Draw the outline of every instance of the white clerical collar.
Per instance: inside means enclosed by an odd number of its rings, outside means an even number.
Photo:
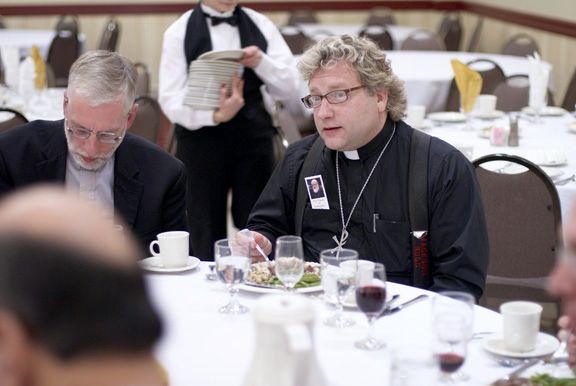
[[[360,158],[357,150],[353,150],[351,151],[345,151],[343,152],[346,157],[347,158],[351,160],[359,160]]]

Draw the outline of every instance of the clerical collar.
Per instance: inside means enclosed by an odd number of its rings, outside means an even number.
[[[384,145],[388,140],[392,134],[394,127],[394,123],[389,117],[385,123],[383,128],[370,142],[356,150],[348,151],[344,151],[343,153],[347,159],[353,160],[364,159],[368,158],[373,155],[380,152],[380,151]]]

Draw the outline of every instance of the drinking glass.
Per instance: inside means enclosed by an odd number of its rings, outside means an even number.
[[[223,239],[215,242],[215,265],[218,278],[226,285],[230,295],[229,303],[219,309],[220,313],[232,315],[247,313],[248,308],[240,304],[236,297],[238,290],[237,285],[244,282],[250,269],[250,258],[249,243],[244,243],[231,239]]]
[[[441,372],[440,382],[449,384],[458,383],[462,378],[458,376],[458,371],[464,363],[467,352],[467,346],[468,338],[466,318],[462,315],[455,313],[442,313],[434,317],[434,330],[437,341],[436,350],[436,356]]]
[[[356,281],[358,254],[355,250],[347,249],[343,249],[337,250],[332,249],[322,251],[320,255],[322,287],[323,285],[325,299],[330,303],[335,304],[337,308],[335,314],[324,320],[324,324],[328,326],[340,328],[351,326],[355,324],[353,319],[345,317],[343,313],[343,301],[353,288]]]
[[[275,272],[277,277],[281,281],[288,292],[295,292],[295,285],[299,282],[303,275],[304,271],[304,260],[302,243],[302,239],[298,236],[289,235],[280,237],[276,240],[275,259]]]
[[[385,347],[385,343],[377,339],[374,335],[374,323],[378,318],[386,306],[386,273],[384,265],[380,263],[374,263],[373,270],[372,280],[365,281],[365,272],[361,269],[357,269],[357,283],[355,291],[356,302],[359,309],[366,315],[369,325],[369,329],[366,338],[359,341],[355,342],[355,347],[364,350],[379,350]]]
[[[462,341],[453,346],[460,351],[465,350],[467,347],[461,348],[457,346],[462,345],[466,346],[468,341],[472,338],[474,329],[474,308],[475,300],[472,294],[459,291],[442,291],[433,299],[432,306],[432,313],[434,328],[438,328],[437,318],[444,318],[449,315],[460,318],[459,332],[463,335]],[[459,365],[450,376],[451,381],[465,381],[469,379],[468,375],[458,370]]]

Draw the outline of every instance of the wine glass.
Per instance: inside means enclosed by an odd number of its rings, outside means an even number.
[[[299,236],[288,235],[279,237],[276,241],[275,258],[275,272],[277,277],[284,285],[287,292],[295,292],[295,285],[299,282],[303,275],[304,271],[304,262],[302,240]]]
[[[462,324],[461,328],[463,336],[463,340],[462,344],[466,345],[468,341],[472,338],[474,329],[474,308],[475,300],[472,294],[459,291],[442,291],[433,299],[432,306],[432,314],[436,329],[436,319],[445,315],[456,315],[462,319]],[[456,369],[450,378],[453,380],[465,381],[469,379],[468,375]]]
[[[457,383],[462,379],[458,375],[458,371],[464,363],[467,352],[467,346],[468,338],[466,318],[462,315],[457,313],[444,313],[434,316],[434,329],[437,341],[436,352],[436,356],[441,372],[440,382],[450,384]]]
[[[356,279],[358,256],[356,251],[349,249],[341,249],[337,250],[332,249],[322,251],[320,255],[322,287],[323,285],[325,299],[329,302],[333,304],[335,303],[337,308],[335,313],[324,321],[325,325],[339,328],[351,326],[355,324],[354,320],[343,316],[343,302],[345,298],[354,286]]]
[[[229,239],[223,239],[215,242],[215,265],[218,278],[226,285],[230,295],[229,303],[219,309],[220,313],[231,315],[243,314],[247,312],[248,308],[240,304],[236,297],[238,290],[237,285],[244,282],[250,269],[250,262],[249,243],[244,243]]]
[[[385,343],[377,339],[374,335],[374,323],[378,318],[386,306],[386,273],[384,265],[380,263],[373,263],[373,270],[372,279],[366,281],[365,277],[366,275],[365,269],[360,268],[357,270],[355,296],[358,308],[366,315],[369,325],[368,335],[362,340],[355,342],[355,347],[364,350],[372,351],[381,349],[385,347]]]

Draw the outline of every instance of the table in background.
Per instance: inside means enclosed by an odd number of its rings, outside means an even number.
[[[320,36],[325,36],[325,34],[336,35],[341,35],[345,34],[352,35],[358,35],[366,25],[358,24],[332,24],[310,23],[300,23],[298,25],[306,35],[314,39]],[[419,27],[395,25],[388,25],[384,28],[388,30],[394,43],[394,47],[398,48],[402,43],[411,33],[421,29]]]
[[[55,30],[19,29],[0,29],[0,46],[14,46],[19,47],[21,59],[31,54],[31,48],[34,44],[38,47],[44,59],[46,59],[48,54],[48,50],[56,32]],[[86,49],[86,40],[84,34],[79,34],[80,48],[83,53]]]
[[[241,386],[251,363],[255,340],[254,323],[250,313],[240,316],[228,317],[218,314],[218,308],[226,303],[229,296],[222,283],[206,280],[205,275],[209,270],[205,262],[195,270],[177,274],[146,274],[146,281],[149,286],[154,304],[163,316],[165,323],[165,333],[156,351],[159,360],[169,373],[171,386],[209,385],[216,386]],[[389,349],[373,352],[366,352],[354,348],[353,342],[364,337],[367,332],[366,316],[357,311],[348,312],[357,322],[356,326],[343,329],[336,329],[324,326],[321,321],[334,311],[316,297],[314,301],[316,310],[315,344],[319,361],[330,386],[362,385],[366,386],[387,385],[391,349],[408,344],[417,344],[423,347],[429,346],[431,341],[431,299],[422,301],[395,314],[383,317],[376,322],[376,334],[387,342]],[[481,339],[469,342],[469,352],[463,370],[473,377],[467,385],[484,386],[511,370],[501,366],[483,350]],[[500,331],[501,315],[477,305],[475,309],[475,332]],[[388,294],[400,294],[399,302],[403,302],[426,291],[389,282]],[[238,296],[242,304],[253,307],[260,294],[241,291]],[[274,385],[274,379],[270,379],[270,385]]]

